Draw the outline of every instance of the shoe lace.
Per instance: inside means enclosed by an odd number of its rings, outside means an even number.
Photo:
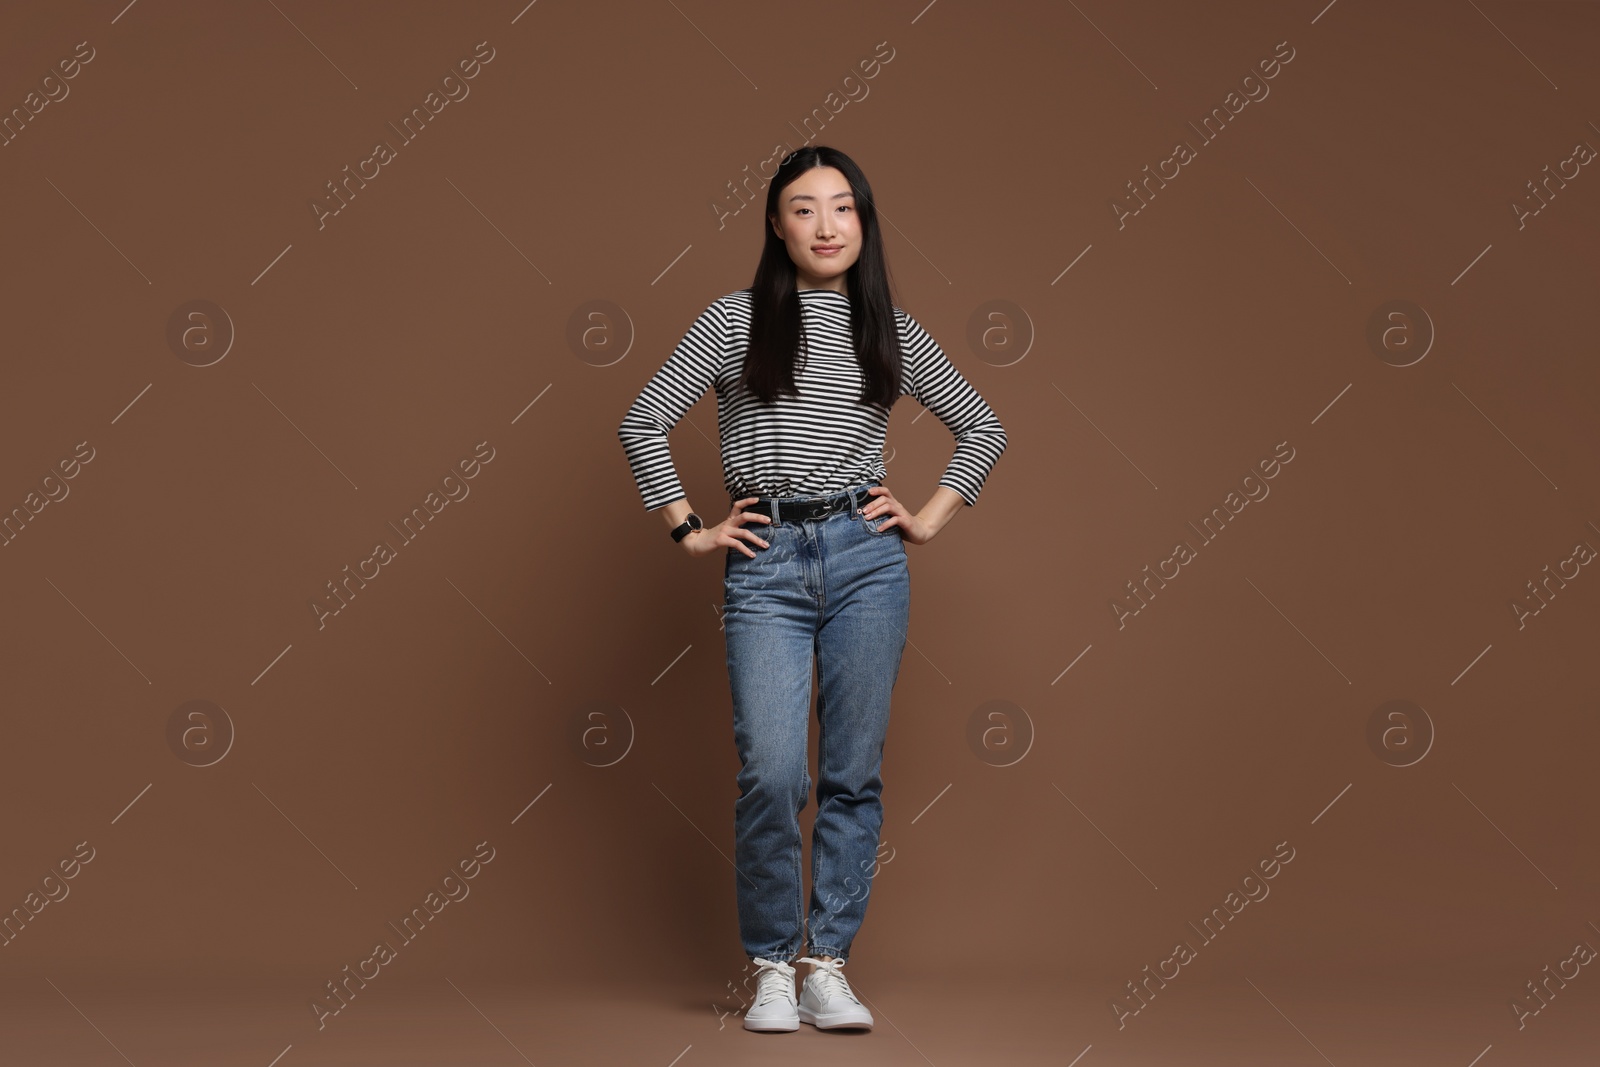
[[[754,961],[760,971],[755,1003],[759,1005],[778,999],[785,999],[793,994],[793,984],[794,968],[785,962],[761,958]]]
[[[816,989],[820,999],[825,1001],[835,996],[860,1004],[840,970],[847,961],[840,959],[823,960],[811,957],[806,957],[798,962],[811,963],[813,967],[809,979]]]

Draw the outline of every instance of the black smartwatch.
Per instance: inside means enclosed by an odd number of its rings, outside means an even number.
[[[679,542],[691,532],[703,529],[704,525],[701,519],[697,514],[690,512],[685,521],[673,529],[670,534],[675,542]]]

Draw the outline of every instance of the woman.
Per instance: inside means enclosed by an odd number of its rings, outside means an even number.
[[[794,1031],[802,1020],[821,1028],[871,1028],[873,1019],[840,972],[865,913],[882,824],[880,763],[909,617],[909,576],[904,545],[926,545],[963,505],[971,505],[1007,442],[999,419],[916,321],[894,305],[876,209],[866,177],[847,155],[826,146],[807,146],[785,157],[767,191],[765,244],[752,287],[718,298],[702,313],[633,404],[617,430],[647,510],[661,509],[674,540],[691,556],[725,553],[724,625],[742,791],[736,805],[736,888],[741,940],[761,976],[743,1025],[750,1030]],[[906,393],[940,417],[956,438],[955,452],[930,501],[914,514],[886,487],[883,453],[889,409]],[[716,388],[724,479],[733,507],[722,522],[708,526],[691,510],[668,451],[667,433],[710,386]],[[797,1002],[789,961],[802,946],[801,838],[798,819],[809,793],[807,738],[814,653],[818,675],[819,774],[808,929],[811,967]]]

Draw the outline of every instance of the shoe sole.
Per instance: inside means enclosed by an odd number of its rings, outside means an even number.
[[[873,1029],[873,1022],[845,1013],[830,1015],[819,1015],[813,1011],[802,1006],[798,1010],[799,1019],[820,1029],[851,1028],[869,1030]]]
[[[799,1029],[799,1018],[775,1020],[758,1020],[753,1025],[751,1020],[746,1018],[744,1022],[744,1028],[754,1032],[791,1032]]]

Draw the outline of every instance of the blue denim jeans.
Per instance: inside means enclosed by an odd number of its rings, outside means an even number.
[[[810,954],[845,959],[864,916],[877,861],[882,816],[882,755],[909,618],[909,569],[898,525],[879,530],[883,517],[868,521],[859,510],[870,502],[869,481],[823,497],[777,498],[774,523],[747,522],[769,546],[750,545],[754,559],[730,547],[726,555],[724,623],[736,745],[742,765],[737,778],[735,876],[741,938],[748,957],[790,961],[802,948],[802,844],[798,818],[810,792],[807,745],[814,663],[818,678],[819,758],[808,933]],[[833,501],[839,509],[815,519],[784,519],[783,505],[803,499]]]

